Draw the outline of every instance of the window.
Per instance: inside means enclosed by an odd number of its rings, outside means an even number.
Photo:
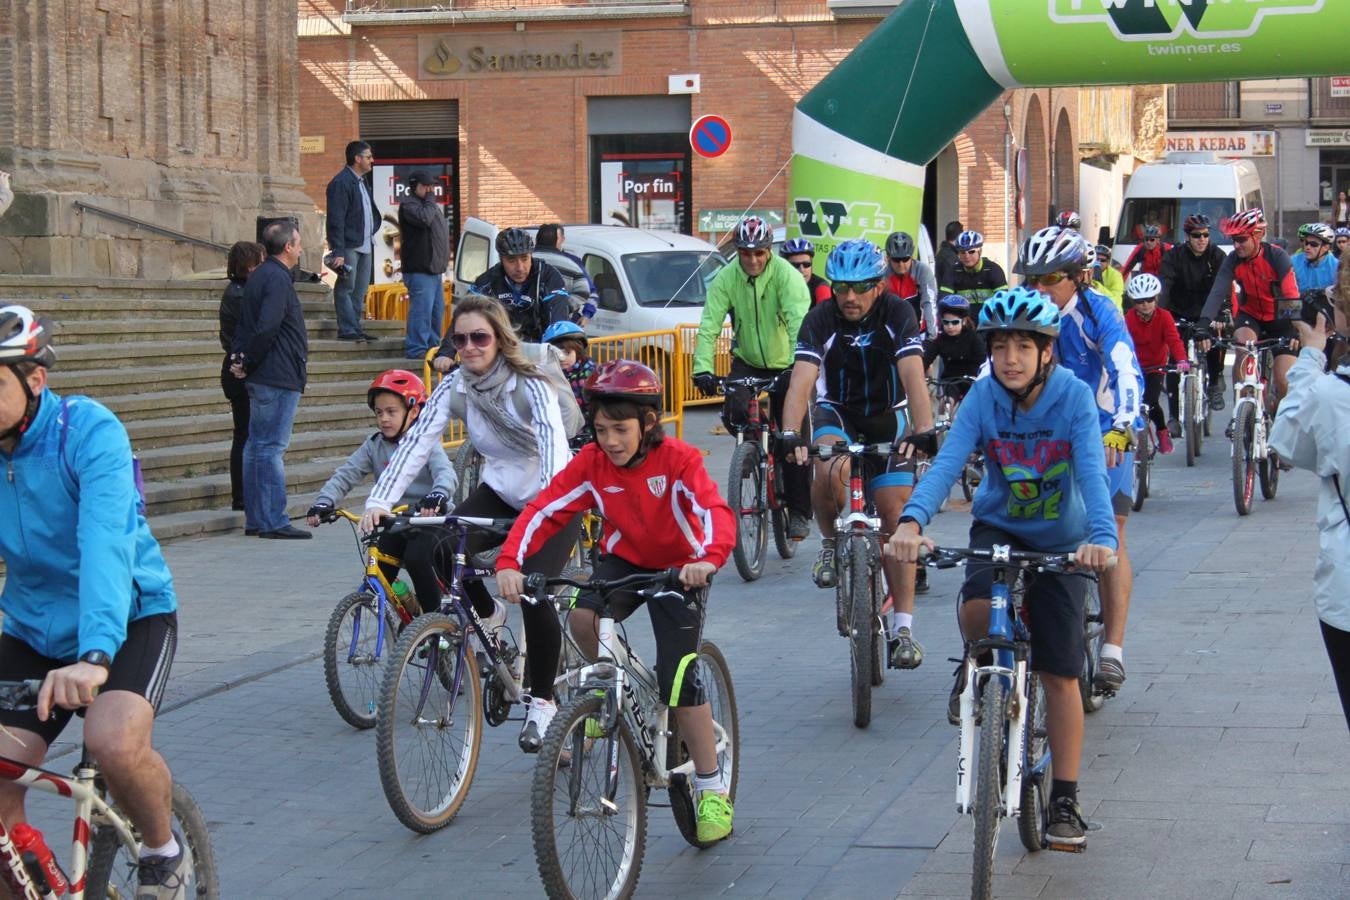
[[[598,304],[599,309],[614,312],[625,312],[628,306],[617,273],[608,261],[601,257],[589,254],[584,257],[583,262],[595,285],[599,299]]]
[[[1126,201],[1116,236],[1116,243],[1133,244],[1142,242],[1144,226],[1155,224],[1160,227],[1162,240],[1171,244],[1182,239],[1181,225],[1188,216],[1202,214],[1208,216],[1213,224],[1211,231],[1211,243],[1227,246],[1231,244],[1231,239],[1222,233],[1218,226],[1221,220],[1235,213],[1235,200],[1224,198],[1132,198]]]
[[[643,306],[662,307],[698,307],[704,304],[708,287],[718,270],[727,263],[719,254],[707,254],[696,251],[659,251],[655,252],[628,254],[622,257],[623,263],[638,303]]]
[[[489,243],[486,237],[473,233],[468,233],[463,236],[458,257],[456,261],[456,276],[458,280],[465,282],[472,283],[484,272],[488,269],[489,249]]]

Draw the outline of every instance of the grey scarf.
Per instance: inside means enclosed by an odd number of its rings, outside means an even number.
[[[513,400],[507,386],[514,372],[502,357],[498,356],[492,367],[486,373],[474,374],[462,366],[459,371],[468,404],[473,407],[481,419],[494,433],[500,442],[528,456],[537,456],[538,450],[534,430],[528,422],[519,421],[511,410]]]

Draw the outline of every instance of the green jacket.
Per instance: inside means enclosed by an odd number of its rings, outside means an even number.
[[[1107,265],[1102,268],[1100,279],[1093,282],[1093,288],[1106,295],[1114,301],[1118,308],[1123,308],[1123,298],[1125,286],[1123,277],[1119,271],[1112,266]]]
[[[699,327],[692,368],[693,373],[712,373],[715,344],[727,314],[731,315],[733,327],[733,355],[754,368],[785,370],[793,364],[797,337],[803,319],[810,306],[810,296],[805,279],[783,258],[775,254],[771,256],[764,272],[753,280],[747,277],[738,260],[726,265],[714,278],[709,288]]]

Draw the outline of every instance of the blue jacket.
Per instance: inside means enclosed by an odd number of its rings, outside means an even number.
[[[349,166],[345,167],[329,181],[326,190],[326,236],[330,252],[343,257],[366,244],[363,232],[364,216],[360,192],[365,192],[371,211],[371,236],[380,229],[380,213],[365,179],[356,175]]]
[[[1329,288],[1336,284],[1338,273],[1339,260],[1330,253],[1325,254],[1318,264],[1312,266],[1302,250],[1291,255],[1291,263],[1300,292]]]
[[[1012,533],[1040,552],[1069,552],[1086,542],[1117,549],[1117,538],[1096,411],[1090,390],[1068,370],[1055,366],[1032,410],[1015,412],[1010,394],[992,377],[982,378],[972,385],[931,468],[916,487],[903,512],[926,527],[949,492],[970,453],[978,449],[984,454],[986,474],[973,500],[972,517]]]
[[[242,352],[248,382],[294,391],[303,392],[307,379],[307,336],[302,307],[294,288],[291,272],[275,257],[270,257],[248,277],[232,346],[233,352]]]
[[[1108,297],[1091,289],[1082,289],[1061,311],[1061,330],[1055,346],[1059,362],[1088,385],[1095,393],[1102,435],[1113,429],[1136,430],[1144,425],[1141,413],[1143,379],[1133,344],[1120,311]]]
[[[173,612],[177,606],[172,580],[158,544],[137,508],[139,499],[133,476],[132,454],[127,432],[112,412],[88,397],[69,397],[66,406],[67,429],[64,461],[60,457],[62,399],[49,389],[42,393],[38,414],[11,454],[0,451],[0,462],[8,472],[0,488],[0,552],[9,567],[0,605],[4,612],[4,632],[27,643],[40,654],[69,662],[94,649],[114,656],[125,641],[127,623],[152,615]]]

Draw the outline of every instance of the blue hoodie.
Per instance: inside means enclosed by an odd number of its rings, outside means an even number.
[[[127,623],[150,615],[173,612],[177,608],[172,579],[159,547],[138,507],[139,498],[134,481],[131,448],[126,430],[110,410],[85,397],[70,397],[63,411],[68,420],[64,460],[60,452],[63,406],[61,398],[48,388],[41,396],[39,412],[10,455],[0,450],[5,476],[0,485],[0,551],[8,570],[0,604],[4,612],[4,632],[25,642],[42,655],[69,662],[95,649],[114,657],[125,640]]]
[[[982,378],[971,387],[931,468],[917,485],[902,514],[913,518],[924,528],[932,519],[972,451],[979,449],[985,454],[985,477],[973,499],[973,518],[1017,535],[1028,546],[1042,552],[1068,552],[1086,542],[1117,549],[1116,528],[1110,500],[1096,404],[1088,386],[1066,369],[1055,365],[1032,409],[1015,413],[1011,395],[992,377]]]

